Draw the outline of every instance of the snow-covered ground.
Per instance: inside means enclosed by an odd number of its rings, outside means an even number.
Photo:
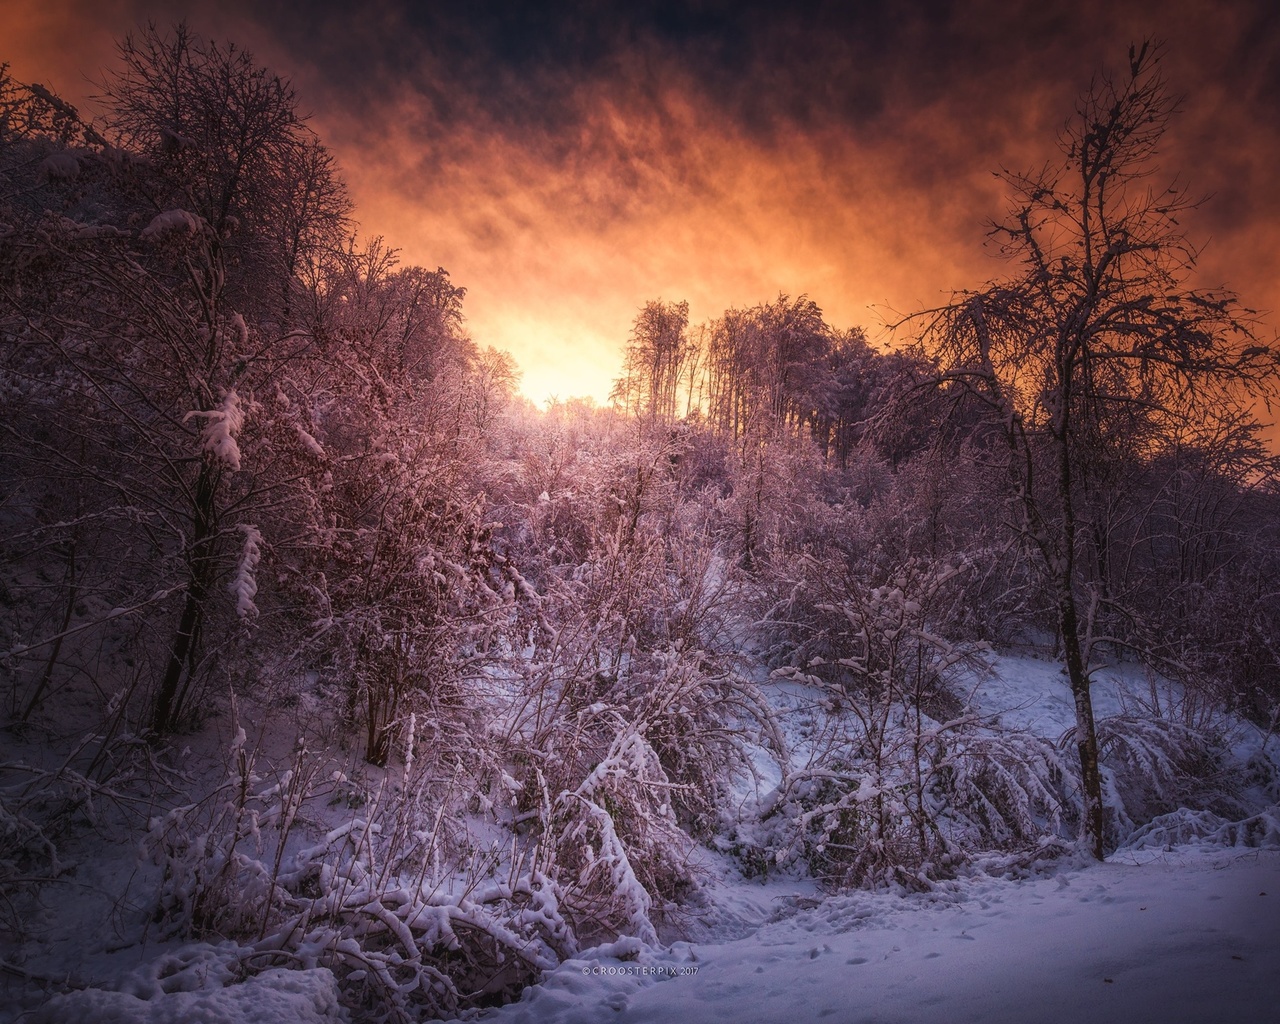
[[[684,933],[698,938],[655,949],[629,939],[582,953],[551,971],[516,1003],[477,1015],[486,1024],[701,1021],[1032,1022],[1248,1022],[1280,1019],[1280,848],[1273,828],[1258,850],[1197,841],[1167,848],[1150,839],[1143,849],[1122,849],[1103,864],[1072,855],[1002,876],[995,857],[925,893],[858,892],[824,897],[811,880],[786,870],[744,879],[727,856],[705,852],[704,905],[692,910]],[[47,1024],[293,1024],[331,1024],[352,1020],[330,971],[271,969],[242,981],[230,975],[215,949],[121,941],[106,894],[137,869],[132,853],[118,850],[115,863],[85,863],[78,877],[99,895],[78,900],[67,890],[46,908],[55,921],[40,924],[56,938],[26,951],[25,967],[0,963],[12,983],[26,969],[44,978],[69,977],[78,990],[55,996],[31,1014],[31,1003],[7,1008],[0,978],[0,1019]],[[1008,726],[1055,738],[1072,725],[1072,710],[1056,664],[1031,657],[1004,657],[972,680],[972,705]],[[1175,688],[1152,684],[1132,666],[1101,674],[1095,694],[1100,717],[1179,698]],[[809,729],[803,688],[785,681],[771,691],[793,755],[802,759]],[[1237,721],[1236,753],[1256,749],[1267,737]],[[145,901],[146,878],[135,877],[128,899]],[[744,804],[777,780],[763,771]]]
[[[1101,865],[1085,857],[1069,858],[1025,879],[976,874],[923,894],[855,893],[823,899],[800,881],[720,881],[708,889],[731,938],[674,944],[668,951],[627,960],[586,958],[565,963],[515,1004],[483,1016],[494,1024],[559,1024],[733,1021],[940,1022],[1180,1022],[1280,1020],[1280,849],[1245,850],[1195,844],[1119,852]],[[1070,693],[1058,663],[1033,657],[1003,656],[970,681],[973,708],[1011,727],[1055,739],[1075,724]],[[1129,712],[1182,712],[1179,688],[1124,663],[1096,674],[1093,697],[1099,718]],[[1219,723],[1234,732],[1237,756],[1247,756],[1265,737],[1244,723]],[[803,714],[794,714],[785,730],[794,757],[803,760]],[[772,691],[776,707],[803,705],[802,689],[785,683]],[[754,908],[762,923],[737,935]]]
[[[564,964],[520,1002],[485,1016],[496,1024],[559,1024],[732,1021],[984,1022],[1151,1022],[1270,1021],[1280,1016],[1280,852],[1188,848],[1060,869],[1048,876],[1018,881],[983,879],[962,883],[950,894],[906,898],[864,893],[832,898],[816,907],[783,916],[745,938],[721,944],[676,945],[667,958],[636,962],[577,960]]]
[[[1003,727],[1023,730],[1054,740],[1075,724],[1073,702],[1064,667],[1058,661],[1032,656],[1003,655],[992,659],[992,672],[977,674],[972,682],[972,704],[985,715],[997,715]],[[1140,665],[1130,662],[1094,669],[1091,696],[1095,714],[1099,719],[1131,711],[1166,714],[1183,712],[1186,699],[1178,684],[1151,675]]]
[[[722,943],[677,943],[663,952],[645,951],[627,959],[590,955],[566,962],[514,1004],[481,1016],[489,1024],[571,1024],[716,1021],[979,1022],[1150,1022],[1270,1021],[1280,1014],[1280,852],[1186,847],[1177,850],[1115,858],[1106,864],[1065,866],[1046,876],[1012,882],[984,877],[959,883],[949,892],[910,897],[863,893],[831,898],[808,910],[780,900],[774,918],[746,937]],[[32,1019],[51,1024],[181,1024],[198,1021],[240,1024],[283,1024],[346,1020],[329,973],[273,970],[240,985],[143,999],[120,992],[83,991],[55,999]]]

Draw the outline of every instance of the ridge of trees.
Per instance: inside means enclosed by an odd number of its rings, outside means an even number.
[[[0,324],[4,334],[3,463],[7,532],[25,564],[60,562],[62,578],[48,606],[59,625],[52,640],[20,640],[13,649],[48,659],[18,709],[24,721],[51,695],[68,630],[127,629],[137,697],[149,706],[145,727],[162,736],[199,713],[205,691],[238,646],[275,634],[284,658],[313,644],[350,676],[350,700],[368,707],[370,757],[381,760],[400,681],[383,694],[383,669],[395,680],[414,678],[449,649],[438,606],[454,600],[450,584],[468,579],[466,538],[480,530],[473,499],[463,486],[466,465],[519,380],[507,354],[480,350],[465,334],[462,290],[445,271],[403,266],[379,239],[360,247],[353,239],[350,203],[332,157],[299,115],[293,88],[237,48],[199,39],[181,24],[167,35],[152,26],[120,44],[120,62],[103,83],[102,120],[92,125],[46,90],[0,77]],[[445,584],[423,581],[422,560],[434,557]],[[380,674],[371,694],[363,680]]]

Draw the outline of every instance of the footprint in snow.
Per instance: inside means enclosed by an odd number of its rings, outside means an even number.
[[[864,957],[854,957],[846,961],[846,965],[861,965],[867,963],[868,959]]]

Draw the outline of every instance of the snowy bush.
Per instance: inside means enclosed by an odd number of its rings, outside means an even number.
[[[163,881],[158,897],[157,916],[174,935],[230,937],[248,934],[270,919],[279,902],[278,874],[284,850],[303,800],[308,799],[318,766],[299,748],[294,765],[272,780],[261,776],[243,728],[235,721],[236,732],[229,749],[229,769],[223,782],[203,800],[176,807],[152,821],[145,846],[149,854],[163,867]]]
[[[1107,788],[1105,804],[1110,819],[1111,843],[1118,846],[1139,827],[1185,806],[1234,818],[1245,812],[1238,795],[1245,781],[1218,737],[1208,730],[1165,719],[1124,714],[1098,720],[1098,737]]]
[[[561,911],[562,889],[539,868],[537,856],[510,854],[499,882],[499,856],[473,856],[464,868],[442,826],[450,794],[432,811],[424,801],[433,776],[414,769],[412,756],[399,780],[387,777],[357,802],[346,822],[328,831],[319,842],[300,848],[296,837],[305,805],[332,792],[344,778],[299,747],[288,767],[264,774],[239,729],[231,746],[227,780],[203,801],[178,807],[153,823],[146,847],[164,868],[156,915],[175,937],[231,939],[214,958],[239,977],[276,965],[333,971],[346,1000],[372,1020],[410,1021],[508,1001],[540,973],[577,949],[574,934]]]
[[[284,912],[252,949],[252,961],[329,967],[366,1019],[406,1022],[429,1016],[453,1015],[465,1009],[511,1001],[522,988],[576,947],[559,910],[557,886],[537,873],[522,875],[505,884],[477,876],[458,893],[422,866],[408,876],[389,870],[377,823],[358,818],[327,835],[321,844],[298,853],[282,880],[285,889]]]
[[[1057,836],[1078,819],[1072,771],[1052,744],[1026,734],[1009,732],[969,711],[955,694],[957,672],[962,666],[983,671],[982,651],[951,642],[937,627],[952,620],[971,562],[958,555],[931,562],[905,548],[856,533],[842,541],[842,558],[803,557],[787,572],[775,567],[774,586],[782,596],[766,618],[766,628],[792,640],[788,659],[799,664],[777,668],[774,674],[808,684],[822,696],[812,711],[822,723],[807,766],[787,774],[770,811],[776,823],[773,857],[783,863],[803,856],[813,873],[833,888],[887,884],[919,889],[946,875],[973,850],[1034,846],[1045,836]],[[864,513],[841,512],[841,522],[862,522]]]
[[[1237,820],[1230,820],[1207,810],[1194,811],[1184,808],[1158,816],[1134,831],[1123,844],[1125,848],[1138,850],[1168,848],[1173,845],[1200,843],[1232,847],[1236,846],[1280,849],[1280,805],[1273,805],[1260,812]]]
[[[1062,836],[1079,818],[1069,767],[1052,744],[1025,733],[1009,732],[968,712],[944,722],[934,721],[908,702],[897,700],[874,707],[876,718],[836,709],[828,702],[822,742],[816,745],[808,766],[789,774],[767,810],[773,823],[772,857],[780,863],[803,857],[812,873],[830,888],[895,886],[910,889],[929,888],[935,880],[952,876],[957,866],[980,850],[1036,849],[1045,838]]]
[[[349,722],[363,731],[365,758],[377,766],[388,763],[394,730],[410,711],[448,731],[465,746],[475,708],[470,706],[462,681],[467,660],[480,662],[495,615],[503,610],[503,598],[490,584],[499,584],[482,505],[455,486],[457,468],[435,442],[389,427],[367,459],[342,465],[330,474],[327,487],[315,496],[309,527],[318,541],[287,558],[286,585],[309,615],[310,631],[292,638],[298,664],[320,670],[337,683]]]
[[[681,887],[693,884],[687,859],[689,839],[680,831],[672,810],[672,785],[643,733],[614,720],[618,735],[603,759],[573,790],[563,790],[555,797],[545,828],[546,841],[554,846],[557,869],[567,884],[565,906],[581,939],[610,939],[627,934],[653,946],[659,942],[651,914],[654,896],[678,895]]]
[[[541,842],[554,854],[554,873],[565,890],[564,909],[581,938],[608,939],[627,934],[653,943],[670,907],[689,897],[698,884],[691,864],[692,836],[708,836],[719,821],[721,801],[729,780],[747,765],[746,739],[769,718],[762,695],[731,668],[723,605],[733,590],[720,563],[681,534],[657,536],[643,516],[634,522],[626,515],[613,520],[613,533],[599,537],[592,557],[569,572],[547,574],[541,594],[521,583],[522,603],[533,606],[526,641],[512,667],[519,681],[512,694],[501,739],[520,787],[518,812],[536,821]]]

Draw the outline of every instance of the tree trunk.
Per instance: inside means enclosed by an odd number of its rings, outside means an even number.
[[[188,662],[201,619],[204,596],[202,587],[193,575],[193,579],[189,582],[183,612],[171,648],[164,675],[157,695],[152,724],[153,731],[162,735],[169,731],[176,715],[178,693],[184,667]]]
[[[1094,856],[1099,860],[1104,859],[1104,844],[1105,822],[1103,810],[1098,746],[1088,673],[1083,661],[1078,631],[1079,621],[1074,597],[1069,582],[1060,589],[1058,613],[1068,677],[1074,702],[1076,723],[1076,743],[1080,761],[1083,796],[1083,824],[1085,836],[1089,839]]]
[[[193,536],[188,555],[189,578],[184,605],[155,702],[152,729],[161,735],[171,730],[179,708],[179,689],[185,666],[189,680],[195,641],[203,621],[209,581],[211,553],[208,549],[212,542],[215,523],[214,495],[216,470],[205,461],[201,468],[196,488]]]
[[[1090,842],[1093,854],[1099,861],[1104,859],[1105,822],[1102,801],[1099,755],[1088,670],[1081,647],[1079,617],[1074,588],[1076,543],[1078,530],[1073,490],[1073,456],[1070,424],[1076,368],[1075,355],[1079,347],[1065,338],[1058,355],[1058,366],[1060,417],[1053,430],[1056,441],[1059,552],[1048,561],[1057,589],[1058,616],[1069,682],[1073,697],[1076,722],[1075,734],[1081,769],[1084,835]]]

